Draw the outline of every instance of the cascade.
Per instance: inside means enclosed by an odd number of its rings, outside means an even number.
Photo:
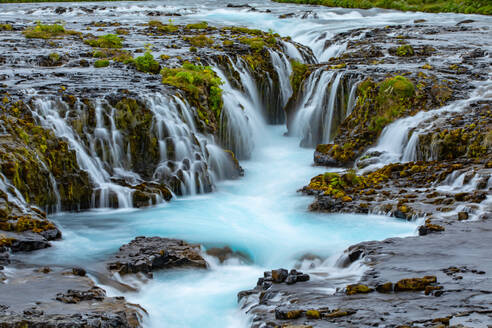
[[[322,67],[315,70],[306,80],[298,95],[297,104],[294,105],[295,108],[287,108],[293,120],[289,124],[289,130],[292,134],[301,138],[301,146],[306,147],[314,147],[318,144],[323,143],[329,143],[333,138],[337,128],[341,123],[350,113],[355,105],[356,86],[358,81],[357,76],[343,72],[336,72]]]
[[[105,100],[98,100],[94,107],[94,126],[82,124],[71,119],[71,117],[84,117],[83,112],[88,110],[80,103],[71,110],[65,103],[48,99],[37,99],[32,109],[34,117],[41,125],[50,129],[59,137],[67,140],[70,146],[76,153],[79,166],[87,172],[96,189],[92,197],[91,207],[133,207],[132,195],[135,190],[131,187],[146,181],[154,181],[171,185],[178,194],[192,194],[210,191],[216,179],[234,178],[234,164],[228,155],[215,146],[213,137],[206,137],[197,131],[193,118],[193,109],[179,97],[173,96],[169,97],[156,94],[139,97],[145,100],[145,106],[151,113],[151,123],[149,131],[141,131],[147,140],[156,143],[157,155],[156,163],[152,165],[152,156],[149,162],[140,157],[152,152],[152,145],[138,145],[141,149],[135,150],[135,145],[128,142],[127,131],[121,127],[117,128],[117,121],[122,112]],[[135,121],[128,124],[137,124]]]
[[[220,129],[219,133],[221,142],[225,149],[232,150],[239,159],[249,158],[257,140],[261,140],[265,123],[261,111],[262,106],[257,86],[247,67],[247,63],[239,57],[236,61],[228,57],[226,66],[231,69],[239,75],[240,81],[235,81],[243,88],[241,90],[233,86],[233,81],[227,78],[223,69],[217,64],[214,65],[214,70],[224,83],[222,86],[224,107],[221,114]]]
[[[283,109],[292,94],[292,88],[290,82],[290,76],[292,73],[292,68],[290,63],[287,57],[283,53],[279,53],[270,49],[269,51],[273,66],[277,72],[278,78],[280,84],[280,88],[282,99],[281,104]]]
[[[413,116],[403,118],[395,121],[384,128],[375,146],[367,150],[365,154],[378,154],[377,159],[371,159],[372,164],[364,168],[365,172],[373,170],[383,166],[389,163],[422,160],[428,161],[437,159],[437,155],[434,150],[434,145],[430,144],[430,151],[425,154],[419,151],[419,136],[436,128],[442,121],[454,113],[463,111],[472,103],[481,100],[486,100],[492,98],[492,81],[488,80],[473,91],[469,98],[455,101],[450,104],[435,110],[427,111],[422,111]]]

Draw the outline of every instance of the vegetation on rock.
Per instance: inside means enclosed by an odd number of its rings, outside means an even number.
[[[153,56],[150,52],[146,52],[143,56],[136,57],[134,61],[137,70],[142,72],[155,74],[159,73],[160,69],[160,64],[155,60]]]
[[[453,12],[471,14],[477,14],[492,15],[492,4],[487,0],[402,0],[275,0],[273,1],[284,3],[292,3],[305,4],[322,5],[332,7],[354,8],[369,9],[374,7],[399,10],[404,11],[419,11],[436,13],[439,12]]]
[[[99,48],[122,48],[122,38],[114,34],[108,34],[106,35],[97,37],[97,38],[88,39],[84,41],[84,42],[92,47]]]
[[[48,25],[37,23],[37,25],[33,27],[28,28],[23,31],[24,36],[27,38],[38,38],[45,39],[60,38],[69,35],[80,35],[80,32],[65,29],[63,25],[56,24]]]
[[[222,91],[221,86],[223,82],[216,74],[211,67],[207,66],[194,65],[186,61],[180,68],[165,68],[161,70],[162,78],[162,83],[171,85],[186,92],[192,104],[196,106],[199,119],[205,123],[207,127],[214,131],[218,129],[217,123],[219,120],[223,104],[222,101]],[[202,101],[202,96],[206,96],[206,101]]]
[[[99,59],[101,60],[97,60],[94,64],[94,67],[97,68],[101,68],[108,67],[110,63],[109,60],[103,59]]]

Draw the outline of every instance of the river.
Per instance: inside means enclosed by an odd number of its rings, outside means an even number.
[[[376,215],[318,214],[307,211],[312,199],[297,192],[313,177],[328,169],[312,166],[313,149],[299,147],[299,137],[285,137],[286,127],[282,125],[266,125],[262,116],[264,111],[254,99],[250,100],[253,129],[251,158],[240,162],[246,174],[242,178],[216,182],[212,193],[177,197],[168,203],[145,209],[94,210],[82,213],[59,213],[50,217],[63,232],[63,240],[54,242],[52,248],[26,256],[25,262],[46,265],[80,265],[93,269],[123,244],[140,235],[177,238],[203,245],[203,249],[227,246],[246,255],[247,260],[232,259],[221,264],[208,255],[209,270],[181,270],[165,271],[154,274],[154,279],[144,282],[131,281],[140,291],[124,294],[130,302],[141,304],[150,313],[144,320],[144,327],[247,327],[249,318],[238,308],[237,295],[239,291],[253,287],[264,271],[282,267],[289,269],[296,267],[311,274],[311,278],[328,280],[326,293],[331,293],[342,283],[355,280],[365,269],[357,264],[345,269],[336,267],[335,261],[347,246],[365,240],[381,240],[389,237],[415,235],[416,223]],[[287,5],[263,1],[249,2],[259,11],[251,11],[247,8],[226,8],[229,2],[241,5],[241,1],[174,1],[133,2],[41,5],[45,9],[34,9],[33,5],[4,5],[0,18],[7,20],[21,14],[26,19],[42,19],[46,21],[62,19],[75,26],[84,22],[117,19],[124,22],[147,22],[147,12],[154,10],[164,10],[182,14],[171,18],[178,24],[205,20],[212,25],[239,25],[275,31],[311,48],[318,62],[322,62],[342,51],[344,46],[340,44],[324,49],[324,43],[336,33],[359,27],[382,26],[398,23],[409,23],[417,19],[436,20],[437,15],[418,13],[401,13],[379,10],[364,11]],[[446,17],[446,23],[455,24],[465,16],[454,14],[439,14]],[[280,19],[279,14],[306,12],[306,20],[299,17]],[[91,14],[84,14],[78,7],[96,5],[100,7]],[[66,6],[73,9],[60,16],[54,12],[55,6]],[[105,286],[110,295],[121,295],[121,291]],[[223,97],[235,97],[232,89],[226,89]]]

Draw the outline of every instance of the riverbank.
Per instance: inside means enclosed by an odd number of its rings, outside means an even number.
[[[364,9],[379,8],[390,9],[404,11],[418,11],[434,13],[441,13],[450,12],[472,14],[492,15],[492,5],[486,0],[473,1],[469,0],[435,1],[431,2],[421,1],[387,1],[365,0],[274,0],[272,1],[283,3],[291,3],[302,4],[319,5],[331,7],[356,8]]]

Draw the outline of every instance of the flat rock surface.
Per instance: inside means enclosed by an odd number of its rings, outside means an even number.
[[[401,279],[428,276],[437,276],[436,286],[442,286],[441,290],[425,295],[424,291],[395,292],[381,293],[375,291],[367,294],[346,295],[343,290],[338,290],[333,296],[327,292],[330,286],[324,281],[315,280],[295,285],[274,285],[261,294],[261,305],[258,301],[258,294],[251,294],[245,303],[252,308],[248,311],[255,316],[253,326],[258,327],[264,324],[268,327],[281,326],[285,324],[306,325],[314,327],[396,327],[401,325],[418,326],[435,326],[441,318],[450,319],[450,325],[462,324],[467,327],[489,327],[492,320],[492,263],[487,245],[492,245],[492,220],[488,218],[479,221],[446,223],[446,231],[422,236],[403,238],[393,238],[378,242],[364,242],[350,248],[351,253],[360,249],[363,263],[369,267],[360,280],[361,284],[374,288],[379,284],[390,282],[395,283]],[[354,313],[333,318],[309,319],[304,311],[296,320],[279,320],[275,318],[275,308],[285,314],[289,311],[317,309],[329,313],[338,309]]]
[[[122,274],[135,273],[140,273],[151,274],[152,271],[160,269],[167,269],[177,267],[183,267],[206,268],[207,264],[200,254],[200,246],[187,243],[181,240],[156,237],[137,237],[131,242],[120,247],[119,252],[108,262],[107,266],[109,270]]]
[[[26,324],[31,327],[138,327],[142,309],[126,302],[123,297],[107,297],[104,290],[95,286],[90,277],[74,275],[72,271],[58,268],[9,268],[4,270],[6,280],[0,282],[0,327],[19,327]]]

